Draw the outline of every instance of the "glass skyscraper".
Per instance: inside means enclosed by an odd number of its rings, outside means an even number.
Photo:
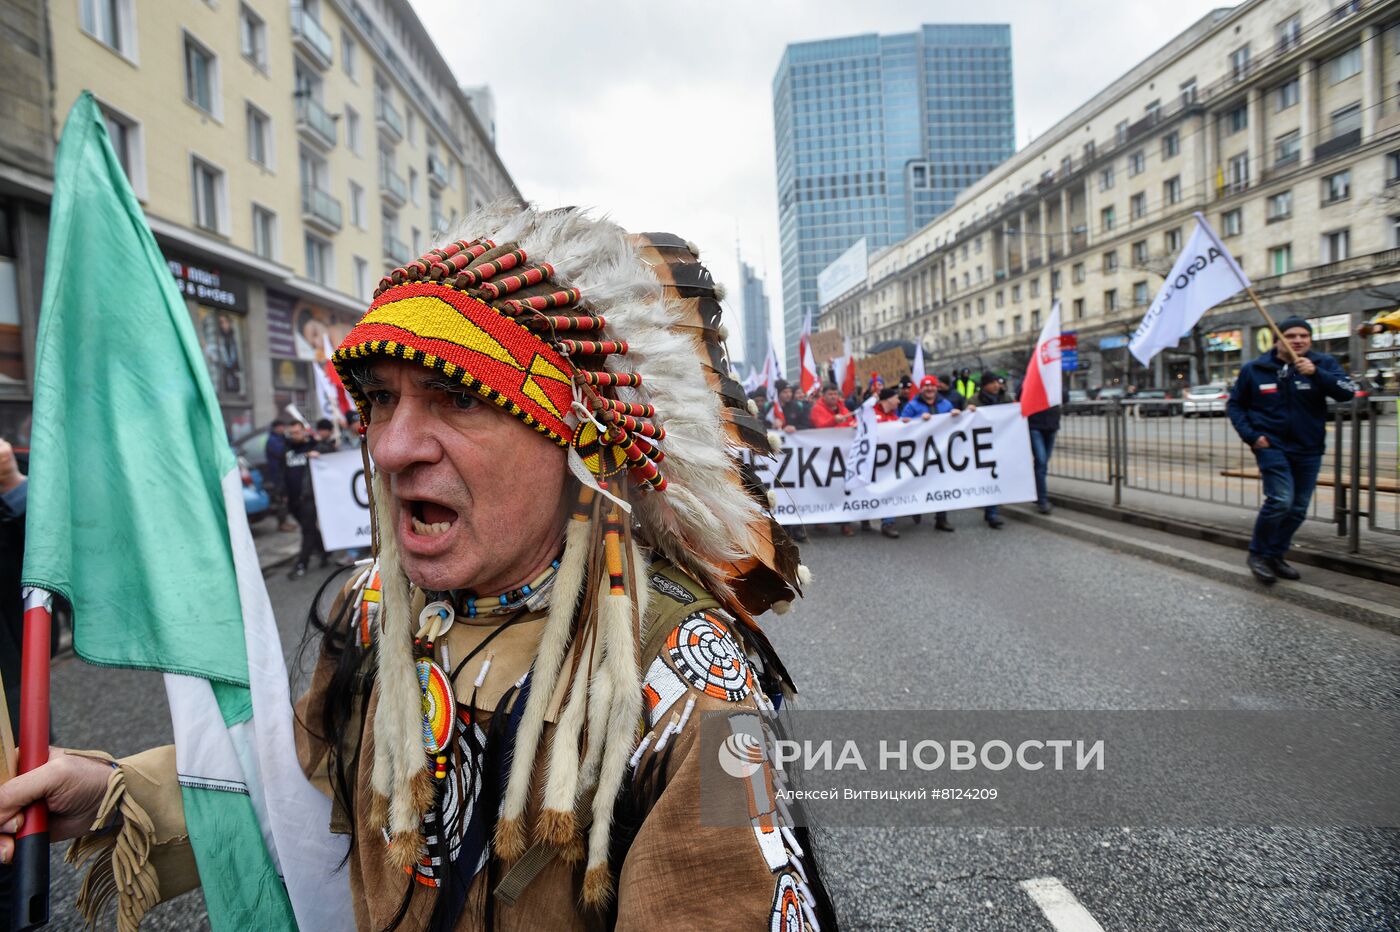
[[[792,371],[801,322],[807,310],[817,315],[817,273],[863,236],[872,252],[903,239],[953,205],[956,194],[1015,152],[1010,31],[1009,25],[925,25],[917,32],[887,36],[871,34],[788,45],[774,79],[773,92],[787,369]]]
[[[751,368],[761,368],[764,364],[768,349],[770,324],[769,301],[765,291],[763,279],[757,276],[754,269],[740,259],[739,264],[741,282],[742,314],[744,330],[744,362]]]

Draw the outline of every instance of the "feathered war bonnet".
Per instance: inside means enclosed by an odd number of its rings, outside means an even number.
[[[608,858],[612,813],[643,723],[638,638],[647,598],[639,540],[700,581],[739,621],[753,641],[767,643],[753,618],[770,608],[783,612],[800,590],[797,549],[769,513],[769,499],[742,453],[772,455],[780,440],[765,431],[742,388],[730,375],[717,287],[691,244],[668,234],[634,234],[573,209],[491,208],[466,218],[457,238],[380,280],[372,306],[333,355],[334,363],[368,425],[372,411],[350,370],[377,357],[416,362],[462,384],[560,445],[579,484],[512,758],[494,843],[497,856],[517,859],[531,838],[558,846],[566,858],[588,857],[583,899],[599,907],[613,894]],[[432,757],[424,750],[424,697],[415,668],[414,639],[423,632],[410,610],[410,584],[400,567],[383,475],[372,481],[382,592],[371,809],[388,833],[390,862],[404,869],[423,856],[420,822],[434,800]],[[539,765],[547,775],[538,823],[524,824],[531,780]],[[568,689],[550,742],[543,742],[545,714],[562,679]],[[572,645],[578,662],[564,669]]]

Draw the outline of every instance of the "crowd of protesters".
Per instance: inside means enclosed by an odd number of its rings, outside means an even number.
[[[281,531],[301,530],[301,546],[288,576],[295,579],[304,576],[313,557],[318,557],[321,568],[328,566],[330,558],[323,545],[310,475],[310,461],[322,455],[338,451],[346,441],[341,432],[331,420],[322,417],[312,429],[300,420],[279,418],[271,424],[265,450],[264,489],[268,494]],[[341,563],[353,562],[356,552],[350,551]]]
[[[775,385],[775,398],[770,402],[763,388],[756,389],[752,398],[761,404],[764,421],[789,434],[801,430],[855,426],[855,411],[873,397],[876,422],[924,420],[944,413],[955,417],[983,406],[1014,402],[1003,377],[990,370],[974,381],[968,368],[941,379],[934,375],[924,375],[916,386],[907,374],[895,386],[888,386],[877,372],[845,398],[835,383],[825,383],[813,401],[806,400],[793,386],[780,378]],[[1038,508],[1043,514],[1051,511],[1046,489],[1048,462],[1059,425],[1059,407],[1032,416],[1030,425]],[[1005,524],[996,505],[983,508],[983,519],[990,529],[1000,530]],[[880,520],[880,531],[885,537],[900,538],[895,517],[887,517]],[[935,512],[935,529],[945,532],[955,531],[946,511]],[[841,524],[841,534],[852,537],[856,532],[854,521]],[[806,529],[800,526],[791,529],[797,541],[807,540]],[[860,521],[862,530],[872,530],[869,521]],[[923,515],[914,515],[914,523],[921,523]]]

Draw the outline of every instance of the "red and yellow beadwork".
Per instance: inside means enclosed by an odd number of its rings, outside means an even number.
[[[373,304],[335,352],[333,360],[367,425],[371,414],[367,399],[347,370],[355,361],[379,357],[402,359],[439,372],[501,408],[561,446],[577,448],[587,467],[602,480],[627,470],[637,483],[658,491],[666,486],[659,464],[664,457],[656,445],[666,433],[651,420],[657,414],[652,406],[616,399],[616,389],[642,386],[641,374],[606,369],[607,359],[628,354],[626,341],[601,338],[606,321],[589,310],[580,291],[553,283],[554,266],[544,261],[530,264],[525,249],[484,239],[458,242],[432,251],[381,279]],[[571,418],[575,399],[581,399],[593,418]]]

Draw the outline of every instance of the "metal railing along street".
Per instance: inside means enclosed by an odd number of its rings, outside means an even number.
[[[1124,488],[1257,511],[1262,503],[1262,484],[1253,454],[1239,439],[1223,410],[1185,413],[1181,399],[1131,399],[1066,404],[1048,470],[1052,476],[1112,485],[1115,504],[1121,505]],[[1395,396],[1359,396],[1351,401],[1331,405],[1326,450],[1310,508],[1309,519],[1334,524],[1339,537],[1347,537],[1347,551],[1361,553],[1360,530],[1400,535],[1400,466],[1397,462],[1399,404]]]

